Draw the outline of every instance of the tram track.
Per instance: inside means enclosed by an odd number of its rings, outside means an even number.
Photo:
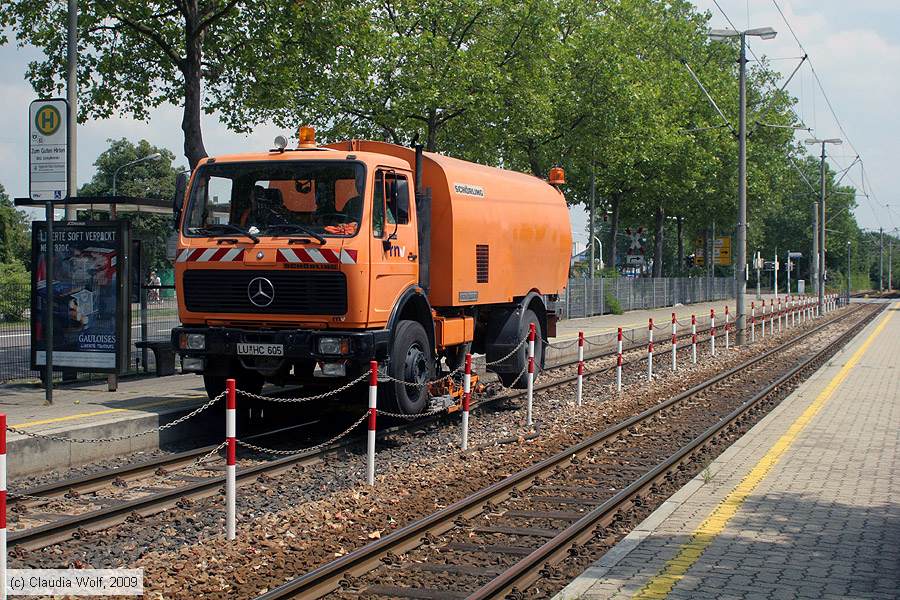
[[[592,537],[598,528],[609,527],[624,511],[642,504],[642,498],[720,439],[768,401],[805,376],[829,358],[881,311],[884,307],[852,309],[712,378],[446,507],[259,596],[258,600],[280,600],[286,598],[319,598],[333,593],[340,597],[402,597],[489,598],[504,597],[514,589],[518,599],[548,565],[565,558],[572,548]],[[678,418],[678,412],[693,404],[702,412],[715,405],[722,417],[699,432],[686,429],[690,435],[658,461],[654,452],[641,453],[637,441],[653,439],[640,431],[655,421]],[[862,318],[819,350],[775,371],[771,363],[781,364],[780,354],[845,319],[862,314]],[[618,449],[627,467],[591,469],[584,469],[603,449],[624,438],[630,442]],[[748,395],[738,385],[749,377],[756,377],[766,382]],[[616,493],[603,493],[614,473],[617,477]],[[642,471],[640,475],[622,483],[622,472]],[[593,488],[595,493],[577,497],[578,487]],[[592,480],[591,486],[572,486],[571,481]],[[742,401],[718,405],[722,398]]]
[[[217,474],[203,477],[186,476],[187,484],[157,490],[152,486],[143,487],[146,494],[137,498],[93,497],[99,508],[75,514],[42,515],[48,522],[31,527],[12,530],[8,538],[8,546],[34,550],[64,541],[84,531],[100,531],[129,519],[137,519],[158,513],[176,505],[215,494],[224,483],[224,475]],[[128,488],[131,482],[156,475],[165,474],[194,465],[198,459],[215,450],[218,446],[206,446],[195,449],[98,473],[31,488],[10,497],[10,509],[24,516],[47,503],[75,498],[90,499],[91,495],[117,485],[126,495],[135,493]],[[346,449],[360,442],[360,437],[352,436],[320,449],[249,465],[237,470],[238,484],[250,483],[263,476],[272,476],[298,466],[314,464],[330,453]],[[573,367],[577,360],[550,367],[544,371],[544,376],[551,379],[535,384],[535,393],[572,383],[577,379],[575,375],[553,378],[553,374]],[[379,429],[380,438],[414,427],[420,427],[448,418],[447,412]],[[508,401],[524,397],[525,391],[513,391],[477,400],[472,408],[477,409],[499,401]],[[626,361],[624,367],[630,369],[646,360],[646,354],[639,352],[647,347],[644,342],[636,342],[622,350],[630,355],[641,354]],[[247,441],[277,434],[304,426],[300,424],[242,438]],[[585,370],[585,379],[614,371],[615,365]],[[616,356],[615,351],[584,357],[587,365]],[[821,324],[819,328],[846,317],[851,313],[842,313]],[[690,352],[690,345],[679,346],[679,352]],[[658,355],[667,354],[670,349],[656,351]],[[221,471],[220,467],[208,467],[208,471]],[[698,335],[708,332],[707,328],[698,331]],[[709,337],[697,342],[708,343]],[[794,340],[804,339],[808,332]]]

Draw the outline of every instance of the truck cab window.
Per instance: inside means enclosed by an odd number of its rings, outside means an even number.
[[[185,221],[185,235],[202,236],[209,233],[203,229],[217,223],[234,225],[260,236],[282,236],[288,234],[311,232],[324,237],[352,237],[358,230],[362,212],[362,198],[365,192],[365,168],[361,163],[329,161],[282,161],[258,163],[218,163],[201,166],[189,197],[188,217]]]
[[[401,211],[398,199],[404,196],[408,198],[409,190],[408,180],[405,175],[398,174],[392,171],[380,170],[376,172],[373,197],[373,236],[380,239],[386,234],[392,233],[394,224],[404,225],[409,223],[409,216],[408,211]],[[397,198],[390,198],[391,187],[395,182],[397,187]],[[385,232],[385,219],[389,227]]]

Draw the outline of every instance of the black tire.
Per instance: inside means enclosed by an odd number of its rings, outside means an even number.
[[[528,309],[524,314],[520,325],[518,339],[527,338],[531,323],[535,324],[536,331],[535,342],[535,379],[542,369],[544,347],[542,326],[537,316],[532,310]],[[527,340],[515,356],[517,368],[516,373],[496,373],[504,387],[511,387],[515,389],[527,389],[527,372],[520,377],[519,373],[527,365],[528,349]]]
[[[433,375],[433,362],[431,346],[424,327],[416,321],[403,320],[397,325],[391,350],[388,373],[392,378],[417,385],[411,386],[393,380],[385,384],[386,398],[389,411],[412,415],[421,413],[427,408],[429,400],[428,389],[424,384],[431,380]]]

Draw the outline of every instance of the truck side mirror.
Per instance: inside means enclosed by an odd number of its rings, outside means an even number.
[[[175,192],[173,200],[173,205],[174,223],[177,231],[181,219],[181,215],[183,208],[184,198],[187,188],[189,177],[187,172],[179,172],[176,177]]]

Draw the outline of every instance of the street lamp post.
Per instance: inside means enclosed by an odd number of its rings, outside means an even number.
[[[117,178],[120,171],[125,168],[149,160],[156,160],[161,158],[161,153],[156,152],[124,164],[118,167],[114,172],[112,187],[112,192],[113,200],[117,195]],[[111,219],[115,219],[117,217],[117,213],[115,203],[110,205],[110,215]]]
[[[836,138],[822,139],[814,138],[805,140],[806,144],[810,145],[821,144],[820,173],[820,188],[818,228],[814,233],[818,238],[817,277],[817,284],[819,315],[824,314],[825,261],[825,230],[826,226],[825,213],[826,188],[825,171],[825,163],[826,155],[825,148],[826,144],[841,145],[843,140]]]
[[[850,301],[852,268],[851,267],[851,243],[848,239],[847,244],[847,291],[846,295],[847,305]]]
[[[736,259],[737,276],[736,305],[736,343],[740,345],[746,342],[745,326],[746,322],[745,307],[747,257],[746,252],[746,244],[747,226],[746,222],[747,206],[746,151],[746,122],[747,118],[746,83],[746,36],[759,37],[766,40],[774,38],[777,34],[771,27],[763,27],[739,31],[726,29],[720,30],[713,30],[709,32],[711,39],[722,39],[736,37],[740,37],[739,76],[739,116],[738,139],[739,143],[738,184],[737,248]]]

